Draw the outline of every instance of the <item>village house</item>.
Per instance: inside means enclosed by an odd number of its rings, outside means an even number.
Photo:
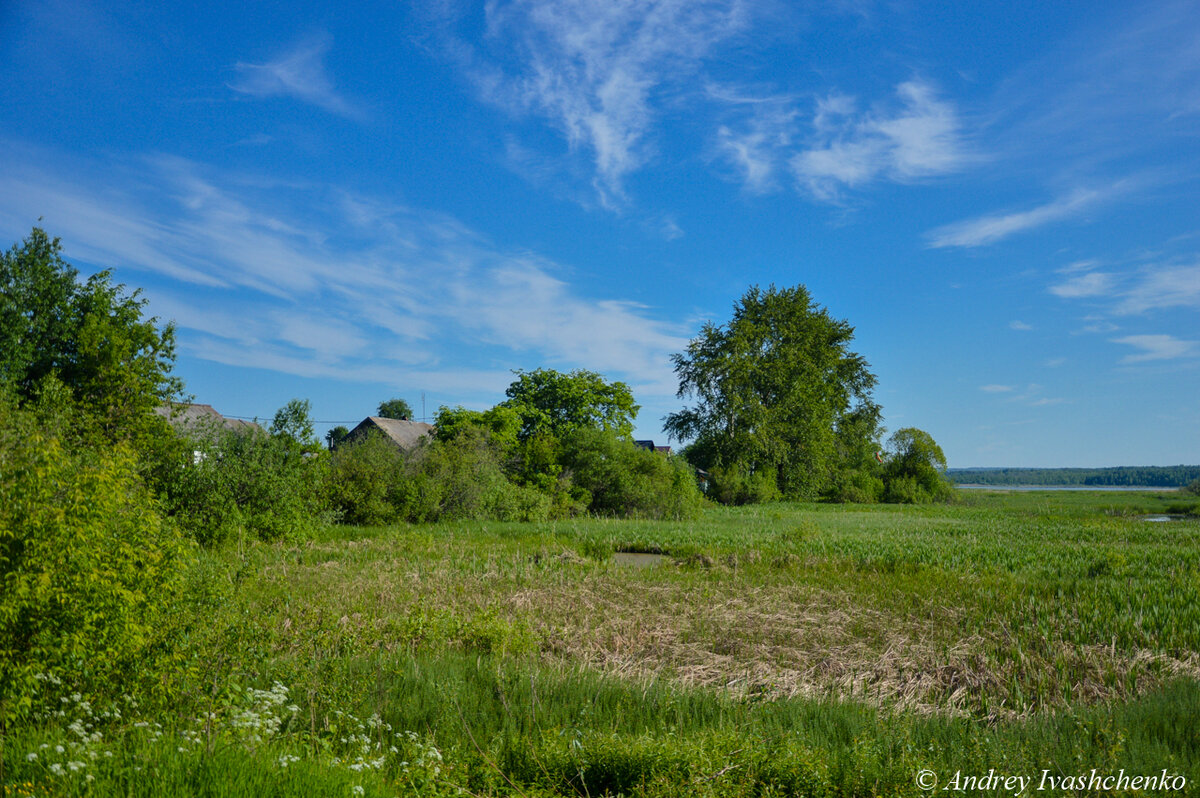
[[[339,445],[363,438],[372,430],[377,431],[403,451],[412,450],[428,439],[433,438],[434,426],[429,423],[372,416],[363,420],[343,438]]]

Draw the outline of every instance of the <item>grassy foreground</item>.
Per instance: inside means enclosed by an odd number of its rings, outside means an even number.
[[[178,611],[189,631],[183,652],[164,672],[138,674],[124,695],[86,696],[46,681],[39,722],[9,730],[3,741],[3,795],[692,795],[703,796],[839,795],[1017,794],[1019,790],[965,782],[968,777],[1027,777],[1024,794],[1200,794],[1200,518],[1152,524],[1139,518],[1179,501],[1167,494],[1048,493],[964,493],[955,505],[933,507],[782,505],[710,510],[697,522],[571,521],[538,525],[485,523],[383,528],[328,527],[318,539],[298,546],[254,544],[200,556],[190,602]],[[660,552],[658,562],[626,564],[614,551]]]

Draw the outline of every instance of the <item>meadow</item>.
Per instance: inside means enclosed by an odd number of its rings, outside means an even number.
[[[923,506],[783,504],[709,508],[694,522],[575,519],[543,523],[480,522],[378,527],[327,526],[304,544],[235,541],[217,550],[196,552],[188,592],[173,614],[184,642],[163,664],[105,695],[80,695],[67,683],[42,682],[38,720],[6,731],[3,756],[4,795],[258,796],[313,795],[929,796],[964,774],[1017,774],[1071,788],[1047,794],[1138,794],[1137,790],[1076,780],[1092,772],[1167,777],[1170,794],[1200,795],[1200,516],[1175,493],[960,492],[953,503]],[[1156,524],[1141,516],[1169,511],[1186,517]],[[632,565],[618,551],[662,555]]]

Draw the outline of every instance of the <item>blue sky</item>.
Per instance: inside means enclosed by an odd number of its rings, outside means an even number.
[[[229,415],[267,417],[293,396],[311,399],[316,420],[352,424],[395,395],[432,415],[440,404],[484,408],[501,401],[513,369],[586,368],[629,383],[642,406],[637,434],[661,440],[661,417],[682,406],[670,361],[705,320],[724,321],[750,284],[806,285],[819,303],[857,327],[856,348],[873,366],[888,428],[922,427],[943,445],[952,466],[1087,466],[1200,463],[1200,3],[975,3],[589,0],[348,4],[146,3],[14,0],[0,5],[0,233],[8,247],[38,223],[62,239],[68,259],[85,273],[111,266],[120,282],[143,288],[151,313],[178,324],[178,372],[196,398]]]

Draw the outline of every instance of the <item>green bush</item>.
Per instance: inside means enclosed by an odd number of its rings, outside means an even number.
[[[953,496],[953,487],[946,476],[947,463],[943,451],[928,433],[915,428],[905,428],[896,432],[889,441],[889,457],[883,468],[883,501],[891,503],[922,503],[947,500]]]
[[[28,410],[20,410],[0,398],[0,721],[29,712],[39,682],[62,680],[86,689],[129,675],[145,664],[141,658],[161,646],[167,625],[159,624],[160,614],[171,607],[182,587],[189,548],[173,526],[164,522],[139,476],[136,458],[126,445],[84,450],[64,446],[57,430]]]
[[[304,539],[320,526],[335,519],[327,489],[329,466],[327,453],[302,451],[289,437],[256,431],[244,432],[216,430],[193,439],[194,450],[199,453],[193,462],[179,463],[174,480],[167,487],[167,505],[181,528],[191,537],[206,546],[217,545],[242,533],[261,540]]]
[[[710,470],[712,485],[708,495],[722,504],[739,505],[777,501],[782,498],[776,476],[770,469],[750,473],[741,463],[727,467],[715,466]]]
[[[409,459],[409,478],[402,487],[401,515],[415,522],[463,519],[484,519],[528,521],[546,519],[550,514],[551,498],[539,490],[513,483],[505,471],[503,450],[488,430],[478,427],[466,427],[451,440],[434,442],[414,450]]]
[[[866,503],[874,503],[879,501],[885,490],[884,481],[870,472],[862,470],[853,470],[839,474],[835,478],[835,486],[829,497],[834,501],[839,502]]]
[[[403,482],[407,479],[404,454],[380,432],[374,430],[363,437],[341,445],[332,453],[329,484],[330,500],[344,522],[365,525],[375,525],[391,523],[397,520],[404,500]]]
[[[568,435],[562,442],[562,463],[574,488],[587,502],[588,511],[597,515],[660,519],[682,519],[696,517],[703,503],[693,471],[683,460],[639,447],[630,440],[614,433],[592,428],[581,428]]]

